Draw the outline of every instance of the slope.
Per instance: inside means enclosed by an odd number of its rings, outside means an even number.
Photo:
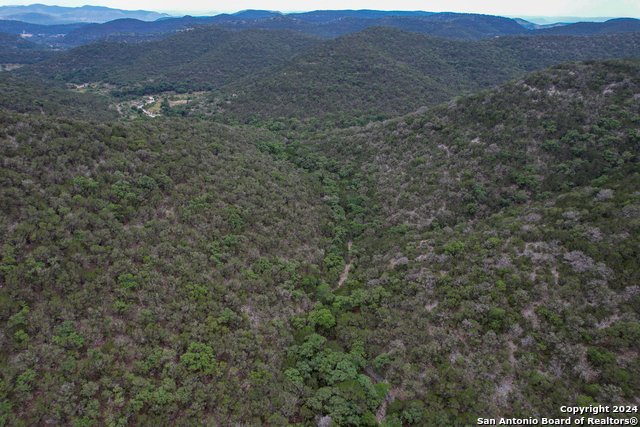
[[[55,56],[58,52],[49,50],[45,47],[24,39],[20,36],[8,33],[0,32],[0,63],[3,70],[12,68],[20,65],[34,63]]]
[[[620,18],[608,20],[602,23],[582,22],[555,27],[537,30],[535,32],[539,34],[549,35],[553,34],[576,35],[581,36],[608,33],[639,32],[640,30],[640,20],[631,18]]]
[[[453,97],[493,86],[561,61],[640,56],[640,36],[636,33],[586,37],[571,37],[567,36],[503,37],[475,42],[448,40],[382,27],[369,29],[328,42],[281,64],[267,77],[250,77],[230,86],[225,92],[238,94],[218,106],[225,111],[218,114],[221,120],[230,119],[244,122],[268,120],[273,117],[302,120],[316,118],[327,123],[330,128],[335,122],[339,125],[365,124],[370,120],[392,117],[449,100]]]
[[[74,30],[70,32],[62,39],[62,43],[71,46],[79,46],[93,41],[110,34],[125,33],[150,34],[163,33],[170,33],[179,29],[182,29],[199,21],[197,18],[186,16],[187,17],[169,19],[151,22],[147,22],[132,18],[124,19],[118,19],[100,24],[90,24]]]
[[[155,91],[169,90],[183,86],[193,89],[208,88],[224,84],[255,71],[288,58],[296,53],[318,45],[321,41],[313,37],[284,31],[274,32],[257,31],[232,32],[211,26],[187,31],[159,41],[138,44],[118,43],[98,43],[79,47],[50,60],[42,62],[22,71],[23,75],[31,75],[49,79],[57,78],[74,83],[103,81],[120,86],[154,84],[161,85]]]
[[[344,426],[377,425],[376,415],[388,425],[468,425],[479,418],[567,418],[558,405],[631,405],[639,398],[640,232],[640,60],[617,60],[562,64],[491,90],[380,124],[316,134],[288,134],[287,139],[263,130],[237,128],[185,118],[102,124],[2,112],[0,254],[1,403],[6,423],[69,424],[203,425],[257,424],[270,426],[334,424]]]
[[[56,42],[68,46],[77,46],[98,40],[108,35],[122,33],[151,34],[168,34],[189,27],[215,24],[227,29],[238,31],[248,29],[290,30],[325,38],[332,38],[360,31],[373,26],[388,26],[409,31],[421,32],[449,38],[478,40],[483,38],[502,35],[526,34],[526,30],[511,19],[487,15],[444,13],[435,14],[406,12],[396,15],[389,12],[370,11],[363,13],[356,11],[334,11],[320,12],[319,16],[333,16],[329,21],[317,17],[304,19],[305,14],[295,14],[283,15],[278,13],[262,11],[247,11],[240,14],[222,14],[210,17],[194,17],[190,16],[147,22],[135,19],[118,19],[100,24],[90,24],[74,30]],[[316,16],[312,11],[309,16]]]
[[[105,98],[75,92],[25,81],[3,73],[0,77],[0,110],[4,112],[27,114],[39,116],[67,117],[82,120],[93,120],[97,121],[114,120],[118,116],[115,110],[110,108],[109,104]]]
[[[640,103],[640,59],[558,65],[495,89],[384,123],[308,137],[283,147],[294,163],[311,171],[326,170],[328,158],[339,163],[324,189],[345,237],[354,244],[340,247],[352,266],[344,286],[331,292],[318,288],[316,295],[336,318],[335,330],[326,337],[317,353],[302,354],[305,345],[294,346],[291,377],[317,391],[305,403],[339,424],[350,424],[348,413],[339,404],[344,395],[339,386],[326,390],[309,378],[321,378],[332,387],[331,378],[316,367],[334,345],[333,336],[342,349],[360,341],[371,363],[366,373],[380,384],[389,383],[393,402],[377,413],[393,425],[472,425],[480,418],[564,417],[556,402],[576,405],[638,399],[640,363],[637,347],[640,342],[640,247],[638,238],[640,219]],[[385,303],[370,297],[375,292]]]
[[[489,37],[520,34],[526,34],[528,31],[511,19],[487,15],[447,13],[432,14],[425,16],[384,16],[377,18],[367,18],[354,14],[345,13],[344,16],[325,22],[309,22],[305,20],[295,19],[288,15],[250,21],[225,21],[218,24],[224,28],[235,30],[240,30],[248,28],[269,29],[288,29],[325,38],[335,38],[343,35],[355,33],[371,27],[386,26],[402,30],[430,34],[444,38],[478,40]]]
[[[428,16],[434,14],[433,12],[415,11],[391,11],[369,10],[319,10],[307,12],[286,14],[288,16],[297,19],[313,23],[328,22],[336,19],[348,17],[374,19],[391,16]]]
[[[169,17],[169,15],[160,13],[140,10],[136,11],[114,9],[106,7],[96,6],[69,7],[53,6],[49,6],[41,4],[33,4],[28,6],[0,6],[0,16],[7,19],[18,20],[35,24],[43,24],[48,25],[87,22],[91,23],[98,22],[104,22],[122,18],[133,18],[148,21],[153,21],[165,17]]]
[[[1,32],[0,33],[0,51],[13,50],[31,50],[39,48],[36,44],[29,41],[17,35]]]
[[[23,33],[34,34],[38,39],[42,35],[43,37],[47,37],[66,34],[85,25],[81,23],[75,24],[47,25],[41,25],[9,20],[0,20],[0,31],[18,35]]]
[[[284,392],[282,381],[263,382],[278,374],[278,347],[291,338],[277,327],[299,308],[311,305],[306,297],[292,288],[303,278],[321,273],[325,208],[314,194],[314,179],[304,176],[294,166],[261,153],[256,145],[273,137],[263,131],[242,131],[215,124],[188,120],[96,124],[75,120],[0,113],[0,117],[2,142],[0,242],[2,246],[0,303],[3,337],[12,336],[12,346],[2,345],[0,360],[3,389],[0,397],[3,421],[11,424],[27,417],[33,424],[108,423],[104,403],[94,387],[108,380],[127,391],[126,408],[114,408],[118,419],[142,425],[159,422],[171,424],[177,418],[142,394],[139,381],[150,386],[159,373],[158,393],[177,391],[168,383],[190,381],[195,387],[182,397],[192,402],[185,419],[199,424],[203,417],[227,417],[216,408],[227,407],[229,398],[252,405],[245,391],[244,381],[258,381],[261,398],[276,399]],[[84,388],[93,388],[76,409],[58,404],[61,394],[47,392],[31,376],[46,375],[48,385],[74,382],[69,391],[80,396]],[[45,351],[37,363],[13,364],[14,355]],[[177,356],[176,372],[165,377],[163,366]],[[253,407],[254,416],[269,418],[264,408]],[[154,406],[151,417],[140,411],[148,404]],[[227,375],[236,379],[211,387]],[[183,405],[172,397],[164,403]]]

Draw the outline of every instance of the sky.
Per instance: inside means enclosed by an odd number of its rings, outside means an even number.
[[[213,2],[208,0],[132,0],[32,0],[42,4],[74,7],[89,4],[129,10],[145,10],[169,13],[176,16],[185,14],[214,15],[220,13],[231,13],[247,9],[276,10],[286,13],[316,10],[370,9],[383,10],[419,10],[435,12],[453,12],[476,13],[514,17],[548,16],[559,17],[627,17],[640,18],[640,0],[540,0],[520,2],[509,0],[450,0],[446,2],[431,0],[395,0],[391,3],[387,0],[308,0],[303,2],[299,0],[236,0],[232,2]],[[21,0],[0,0],[0,5],[27,5],[33,2]]]

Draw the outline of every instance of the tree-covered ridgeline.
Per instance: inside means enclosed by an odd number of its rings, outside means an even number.
[[[584,36],[611,33],[636,32],[640,29],[640,20],[631,18],[610,19],[605,22],[585,22],[561,25],[540,26],[520,19],[511,19],[499,16],[447,12],[441,13],[410,11],[341,10],[283,14],[275,11],[250,11],[233,14],[224,14],[208,17],[185,16],[180,18],[159,19],[152,22],[132,18],[118,19],[104,22],[110,18],[103,16],[98,19],[101,23],[85,23],[62,25],[40,25],[14,20],[19,17],[14,15],[12,20],[0,20],[0,31],[18,35],[25,33],[32,34],[31,38],[41,46],[52,46],[65,49],[114,37],[118,38],[124,36],[131,42],[160,39],[194,27],[210,25],[217,25],[228,30],[239,31],[250,29],[273,30],[289,30],[308,35],[329,39],[358,32],[371,27],[382,26],[452,39],[478,40],[500,36],[523,35],[535,36],[544,34]],[[41,21],[44,15],[39,15],[36,21]]]
[[[638,33],[607,34],[582,37],[558,35],[536,36],[505,36],[478,41],[452,40],[385,27],[376,27],[328,41],[290,31],[254,30],[230,31],[211,26],[191,30],[157,41],[140,43],[104,42],[85,45],[16,71],[20,76],[75,85],[102,83],[116,102],[142,96],[206,91],[187,104],[176,105],[164,114],[208,118],[231,125],[247,124],[272,128],[316,131],[321,128],[348,127],[397,117],[427,106],[435,106],[456,96],[467,95],[499,85],[560,62],[633,57],[640,55],[640,39]]]
[[[431,107],[461,95],[467,95],[505,83],[510,80],[523,77],[533,71],[567,61],[637,57],[640,53],[640,36],[636,33],[601,35],[586,37],[556,36],[517,36],[493,38],[480,41],[450,40],[383,27],[377,27],[330,41],[253,74],[239,78],[230,78],[227,84],[187,105],[176,106],[168,113],[206,117],[229,124],[247,124],[278,129],[309,130],[313,132],[325,128],[360,126],[410,113],[424,106]]]
[[[194,28],[161,40],[141,43],[102,42],[81,46],[18,72],[24,76],[81,84],[101,81],[119,87],[131,88],[133,94],[157,93],[165,91],[211,90],[286,59],[299,52],[307,50],[322,43],[322,39],[289,31],[250,30],[239,32],[230,31],[214,26],[208,26],[203,28]]]

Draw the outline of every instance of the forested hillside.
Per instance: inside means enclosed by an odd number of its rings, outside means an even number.
[[[25,22],[12,20],[0,20],[0,31],[12,34],[19,35],[23,33],[35,34],[37,35],[41,34],[45,37],[55,36],[61,34],[66,34],[87,24],[83,24],[44,25],[34,24]]]
[[[158,41],[137,44],[127,43],[103,42],[82,46],[21,71],[22,75],[70,82],[78,84],[100,81],[121,86],[135,86],[143,92],[156,93],[169,90],[212,89],[286,59],[295,54],[319,45],[322,41],[317,38],[286,31],[253,30],[241,32],[232,32],[212,26],[196,29]]]
[[[328,127],[362,124],[411,112],[423,106],[432,106],[457,96],[492,87],[531,72],[563,61],[596,58],[618,58],[640,56],[640,37],[639,33],[581,37],[559,36],[523,36],[494,38],[477,42],[448,40],[382,27],[376,27],[328,42],[283,62],[266,76],[250,76],[221,90],[228,96],[219,98],[215,116],[222,120],[235,120],[241,123],[262,123],[274,118],[283,117],[279,126],[287,126],[287,120],[297,119],[296,127],[304,127],[312,118]],[[212,109],[205,102],[204,110]]]
[[[104,23],[59,25],[37,25],[26,22],[0,20],[0,30],[17,35],[26,32],[34,34],[34,39],[40,43],[66,49],[102,40],[106,37],[121,37],[126,34],[136,36],[131,40],[156,40],[198,26],[217,25],[229,30],[239,31],[249,29],[288,30],[328,39],[358,32],[371,27],[386,26],[406,31],[422,33],[444,38],[470,40],[476,40],[511,35],[577,35],[584,36],[609,33],[638,32],[640,28],[640,20],[630,18],[612,19],[605,22],[588,22],[554,25],[549,28],[539,28],[534,24],[522,20],[482,14],[360,10],[356,11],[334,10],[284,14],[270,11],[250,10],[239,13],[202,17],[186,16],[153,21],[134,19],[97,19]],[[22,19],[36,22],[56,22],[47,14],[33,14]]]
[[[599,34],[610,33],[636,32],[640,31],[640,20],[631,18],[619,18],[617,19],[612,19],[602,23],[586,22],[582,22],[571,24],[564,26],[548,28],[537,30],[537,34],[543,34],[547,35],[554,34],[575,35],[579,36]]]
[[[10,69],[14,67],[18,64],[25,64],[34,63],[51,57],[56,55],[56,53],[47,49],[47,48],[26,40],[20,36],[8,33],[0,32],[0,70]]]
[[[360,31],[373,26],[388,26],[404,30],[430,34],[447,38],[476,40],[501,35],[528,34],[527,30],[512,19],[487,15],[444,13],[407,12],[396,14],[390,12],[374,11],[321,11],[315,15],[311,14],[294,14],[284,15],[277,12],[259,11],[247,11],[237,14],[224,14],[208,17],[194,17],[190,16],[147,22],[136,19],[117,19],[100,24],[90,24],[63,32],[65,36],[57,40],[47,39],[42,41],[68,48],[100,40],[109,35],[121,34],[152,35],[168,35],[189,28],[214,24],[230,30],[262,29],[267,30],[290,30],[309,35],[326,38],[333,38]],[[331,16],[332,20],[323,19],[322,16]],[[4,25],[0,20],[0,30],[4,30]],[[9,31],[15,33],[15,29],[11,27]]]
[[[478,417],[563,417],[559,405],[636,405],[640,396],[640,59],[565,63],[525,76],[544,57],[554,62],[565,48],[575,55],[635,55],[636,35],[585,38],[495,39],[480,43],[449,41],[387,29],[373,29],[317,47],[285,62],[222,106],[237,117],[264,114],[250,126],[227,126],[219,116],[109,119],[105,102],[95,100],[96,116],[76,106],[92,94],[63,95],[52,89],[6,79],[0,117],[0,257],[0,425],[71,425],[430,426],[476,426]],[[338,109],[364,109],[377,118],[411,112],[391,120],[346,128]],[[299,114],[324,118],[319,131],[309,122],[276,118]],[[290,50],[315,43],[314,39],[293,39],[290,33],[282,36]],[[142,57],[139,75],[170,75],[171,69],[144,70]],[[265,61],[248,50],[244,59],[256,69]],[[450,98],[514,78],[520,78],[466,97]],[[245,45],[260,32],[235,33]],[[231,50],[232,40],[207,61]],[[438,105],[416,111],[422,99]],[[62,80],[67,65],[57,62]],[[162,58],[156,49],[145,58]],[[192,33],[204,37],[211,28]]]
[[[211,26],[195,29],[154,42],[136,43],[103,42],[86,45],[16,71],[20,76],[74,84],[101,83],[109,87],[112,95],[126,100],[133,96],[178,94],[190,91],[209,91],[194,97],[194,101],[162,110],[169,115],[209,117],[221,123],[265,125],[272,129],[313,129],[351,126],[390,118],[497,85],[539,69],[568,60],[602,59],[640,56],[640,33],[611,34],[583,37],[561,36],[508,36],[477,41],[451,40],[385,27],[376,27],[328,41],[288,31],[251,30],[233,32]]]
[[[189,16],[153,20],[154,13],[143,11],[124,11],[98,7],[86,6],[67,13],[42,5],[32,5],[15,14],[8,9],[18,10],[14,6],[4,6],[5,17],[11,20],[0,20],[0,31],[18,35],[26,33],[44,49],[53,48],[67,50],[81,45],[108,40],[117,40],[136,43],[161,39],[200,26],[217,25],[228,30],[239,31],[250,29],[295,31],[302,34],[329,39],[359,32],[372,27],[383,26],[450,39],[477,40],[512,35],[563,35],[586,36],[640,31],[640,20],[631,18],[611,19],[605,22],[585,22],[539,26],[518,18],[513,19],[491,15],[443,12],[358,10],[324,10],[301,13],[284,14],[276,11],[256,10],[247,10],[233,14],[224,14],[197,17]]]
[[[17,35],[1,32],[0,33],[0,51],[13,50],[29,50],[38,48],[36,44],[28,41]]]
[[[360,14],[346,15],[324,22],[311,18],[298,19],[296,14],[284,16],[278,15],[267,18],[248,21],[240,20],[222,21],[217,24],[229,30],[242,30],[250,28],[265,29],[288,29],[329,39],[358,32],[372,27],[385,26],[405,31],[410,31],[453,39],[480,40],[488,37],[527,34],[527,30],[511,19],[497,16],[456,13],[435,13],[424,16],[408,16],[387,14],[377,18],[365,17]]]
[[[27,82],[5,74],[0,76],[0,111],[47,116],[62,116],[85,120],[115,120],[119,117],[116,109],[110,106],[108,100],[104,98],[70,91],[58,88]]]
[[[272,389],[267,393],[280,402],[285,384],[266,380],[280,377],[281,349],[291,339],[279,329],[296,312],[311,305],[308,298],[294,287],[303,278],[323,274],[322,228],[327,209],[316,195],[316,183],[292,165],[259,152],[258,146],[272,137],[264,132],[244,132],[209,123],[176,120],[133,125],[88,123],[3,113],[2,226],[3,255],[1,300],[4,338],[12,340],[10,346],[3,345],[2,367],[4,422],[14,423],[23,417],[10,415],[28,412],[31,422],[62,424],[105,422],[171,423],[179,412],[192,421],[221,416],[244,419],[240,404],[248,404],[245,380]],[[9,355],[14,352],[34,355],[26,365]],[[178,362],[168,378],[162,372],[175,357]],[[254,407],[257,416],[266,416],[267,406]],[[45,391],[65,385],[65,391],[52,393]],[[176,400],[174,393],[186,393]]]

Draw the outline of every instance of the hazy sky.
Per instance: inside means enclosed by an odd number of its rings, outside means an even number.
[[[115,8],[132,10],[143,9],[174,14],[195,13],[210,15],[225,12],[235,12],[246,9],[278,10],[282,12],[339,9],[417,10],[440,12],[444,11],[478,13],[506,16],[569,16],[592,17],[629,17],[640,18],[640,0],[541,0],[521,2],[510,0],[450,0],[446,2],[431,0],[396,0],[392,2],[385,0],[308,0],[303,2],[299,0],[236,0],[232,2],[216,2],[201,0],[32,0],[38,3],[65,6],[100,5]],[[30,4],[33,2],[21,0],[0,0],[0,5],[9,5]]]

